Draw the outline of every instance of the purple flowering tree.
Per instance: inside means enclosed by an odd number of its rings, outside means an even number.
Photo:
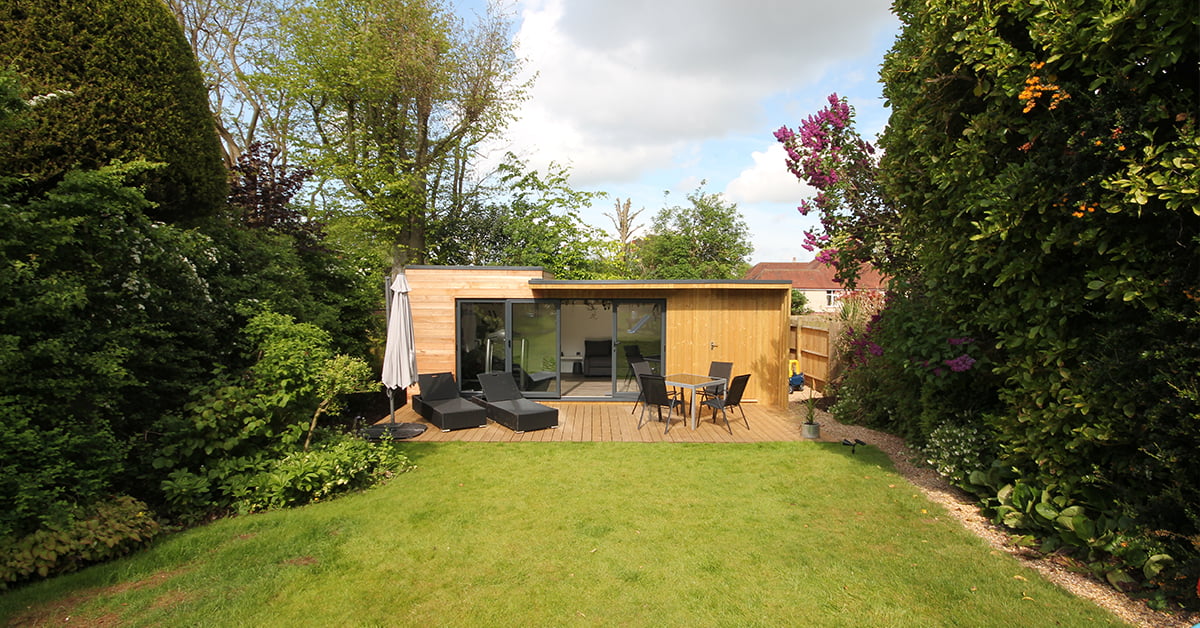
[[[860,136],[853,126],[854,111],[846,100],[833,94],[828,97],[828,106],[805,119],[794,132],[785,125],[775,132],[775,138],[785,147],[789,172],[819,191],[815,197],[802,201],[798,209],[804,216],[815,210],[821,218],[821,233],[806,232],[802,246],[808,251],[819,251],[818,259],[837,268],[839,279],[852,289],[862,263],[870,262],[885,273],[894,274],[904,255],[898,240],[898,221],[896,212],[886,201],[877,177],[877,161],[874,147]]]

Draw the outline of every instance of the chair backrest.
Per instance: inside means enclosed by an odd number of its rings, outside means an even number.
[[[624,352],[628,360],[632,362],[634,361],[644,359],[639,345],[632,343],[624,343],[623,345]]]
[[[490,402],[507,401],[524,398],[516,384],[512,374],[508,373],[493,373],[479,374],[479,379],[486,400]]]
[[[610,340],[585,340],[584,357],[593,357],[610,355],[612,351],[612,344]]]
[[[644,400],[648,405],[670,405],[671,401],[666,388],[664,376],[649,374],[643,374],[640,377]]]
[[[418,376],[422,398],[429,401],[451,399],[459,396],[459,387],[452,373],[448,372],[420,374]]]
[[[708,374],[711,377],[719,377],[725,379],[728,385],[732,372],[733,363],[727,362],[720,362],[714,361],[711,362]],[[717,395],[724,395],[725,385],[716,387]]]
[[[727,392],[725,396],[725,406],[732,406],[740,404],[741,399],[751,374],[743,374],[734,378],[730,384]]]
[[[650,365],[645,359],[639,360],[631,361],[631,368],[635,375],[640,380],[641,375],[653,374]]]

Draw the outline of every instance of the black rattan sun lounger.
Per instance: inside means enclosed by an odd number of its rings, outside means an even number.
[[[484,392],[487,417],[517,432],[521,432],[558,427],[558,409],[526,399],[518,389],[511,373],[488,373],[479,375],[479,380]]]
[[[412,401],[414,410],[425,419],[445,432],[456,429],[485,426],[487,422],[487,413],[483,407],[462,397],[452,372],[419,375],[421,394],[413,397]]]

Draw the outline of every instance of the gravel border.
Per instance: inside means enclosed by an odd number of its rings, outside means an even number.
[[[1130,624],[1147,628],[1188,628],[1200,623],[1200,613],[1171,614],[1152,610],[1141,601],[1130,598],[1103,582],[1076,572],[1014,544],[1007,530],[990,522],[981,512],[970,495],[952,486],[933,469],[915,462],[921,459],[918,453],[908,448],[902,438],[868,428],[839,423],[828,412],[817,409],[816,419],[821,425],[821,441],[830,442],[859,439],[887,454],[900,474],[926,495],[928,499],[942,506],[948,514],[995,549],[1013,555],[1024,565],[1036,570],[1045,578],[1075,595],[1092,601]],[[807,398],[807,390],[790,394],[791,408],[802,417],[804,410],[801,400]]]

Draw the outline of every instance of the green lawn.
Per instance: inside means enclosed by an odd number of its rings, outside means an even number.
[[[761,444],[518,443],[404,443],[419,468],[378,489],[307,508],[228,520],[172,536],[137,557],[0,595],[0,618],[10,622],[32,607],[45,620],[113,625],[312,626],[967,626],[1098,626],[1123,624],[1095,605],[1067,594],[970,534],[895,473],[885,456],[868,446],[854,455],[841,445],[789,442]]]

